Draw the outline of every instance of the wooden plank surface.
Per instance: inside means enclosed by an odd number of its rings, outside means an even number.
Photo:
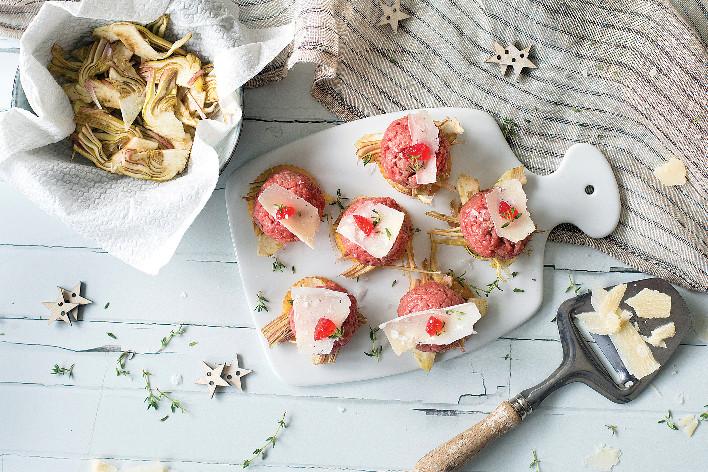
[[[3,181],[0,187],[0,335],[0,472],[53,471],[85,471],[91,458],[107,458],[118,464],[164,460],[176,471],[231,471],[270,434],[284,410],[290,425],[267,460],[254,466],[272,471],[405,470],[426,450],[477,421],[497,404],[547,376],[561,360],[561,348],[553,319],[555,309],[565,298],[569,275],[586,288],[644,277],[607,256],[588,249],[550,243],[547,247],[544,304],[532,320],[480,351],[436,366],[429,376],[420,372],[360,383],[297,389],[281,383],[267,366],[245,303],[226,222],[222,176],[220,185],[183,240],[172,262],[156,277],[146,276],[124,265],[32,205]],[[708,344],[693,332],[654,385],[631,405],[615,405],[582,385],[573,385],[550,397],[523,425],[465,469],[471,471],[528,470],[532,449],[537,449],[543,472],[582,470],[584,458],[601,442],[622,449],[622,458],[615,471],[708,470],[708,425],[702,425],[691,439],[656,422],[671,408],[676,417],[703,411],[708,399],[708,377],[704,374]],[[337,124],[337,120],[308,96],[312,68],[298,67],[281,83],[245,92],[245,119],[237,156],[223,175],[228,175],[241,163],[298,138]],[[54,296],[56,284],[70,286],[79,279],[86,283],[86,295],[96,302],[84,310],[84,320],[71,327],[47,324],[41,302]],[[193,381],[200,376],[200,361],[229,362],[236,353],[254,373],[244,378],[245,393],[229,389],[212,399]],[[161,422],[168,409],[145,411],[142,369],[152,372],[152,383],[185,403],[188,413],[176,413]],[[17,61],[16,42],[4,40],[0,42],[0,109],[6,107]],[[700,325],[706,319],[706,295],[681,290]],[[115,375],[116,360],[123,349],[138,352],[127,364],[128,376]],[[187,331],[160,352],[160,339],[182,322]],[[74,377],[50,375],[53,364],[74,365]],[[619,434],[613,437],[606,424],[617,424]]]

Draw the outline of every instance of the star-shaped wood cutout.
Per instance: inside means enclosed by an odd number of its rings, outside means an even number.
[[[377,24],[380,26],[388,24],[393,29],[394,33],[397,32],[399,22],[410,17],[401,10],[400,0],[394,0],[390,7],[385,1],[380,4],[383,12],[379,23]]]
[[[63,321],[68,324],[71,324],[71,320],[68,313],[79,305],[78,304],[65,302],[61,293],[56,301],[46,302],[41,302],[45,307],[50,310],[50,315],[48,319],[48,323],[58,320]]]
[[[242,392],[241,378],[251,373],[253,370],[245,369],[239,366],[238,355],[236,355],[235,361],[231,364],[227,364],[223,372],[223,377],[230,385],[235,387]]]
[[[76,307],[68,312],[68,315],[73,316],[74,320],[78,321],[78,307],[80,305],[92,304],[92,301],[81,296],[82,287],[82,283],[78,282],[75,287],[71,290],[67,290],[63,288],[58,287],[63,298],[65,302],[72,303],[76,303],[77,307]]]
[[[210,398],[213,398],[216,389],[220,386],[226,387],[230,385],[221,377],[226,364],[218,364],[216,368],[209,366],[206,362],[202,362],[205,373],[204,377],[198,379],[195,383],[202,385],[208,385],[209,387]]]
[[[535,64],[528,59],[529,53],[532,45],[520,51],[514,44],[510,44],[505,47],[501,46],[499,43],[495,42],[493,46],[495,53],[485,60],[486,63],[498,63],[502,74],[505,75],[508,67],[512,67],[517,81],[521,73],[524,68],[538,68]]]

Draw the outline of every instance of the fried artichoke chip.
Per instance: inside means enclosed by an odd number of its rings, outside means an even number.
[[[64,51],[62,47],[55,43],[51,48],[51,57],[52,55],[51,63],[55,68],[63,70],[70,71],[75,73],[78,72],[82,65],[82,61],[70,61],[65,58]]]
[[[155,34],[144,26],[128,22],[117,22],[96,28],[93,32],[93,36],[109,41],[120,41],[135,54],[145,60],[160,60],[168,57],[175,53],[181,54],[185,54],[185,51],[179,48],[191,39],[192,34],[188,33],[181,39],[173,43]],[[153,45],[166,50],[165,52],[159,52],[154,49]]]
[[[96,133],[96,137],[102,141],[109,152],[114,152],[133,137],[142,137],[142,133],[137,128],[132,126],[126,129],[122,120],[103,110],[92,109],[84,107],[79,110],[75,115],[75,121],[77,125],[77,129],[87,125],[92,129],[96,129],[101,131]]]
[[[160,73],[160,80],[155,88],[157,74],[151,74],[142,111],[142,117],[145,127],[165,138],[177,149],[190,149],[192,141],[190,135],[186,133],[182,123],[175,114],[176,108],[176,84],[177,68],[170,66],[165,66]]]
[[[158,36],[164,37],[166,29],[169,23],[169,14],[163,14],[152,22],[145,25],[145,27],[149,30],[154,34]]]
[[[77,81],[81,86],[85,86],[86,80],[90,79],[100,74],[107,72],[110,66],[109,56],[111,51],[109,43],[105,39],[101,39],[93,43],[86,58],[79,69]]]
[[[156,74],[156,80],[160,81],[160,71],[165,69],[166,65],[177,70],[176,84],[185,87],[191,88],[199,77],[203,74],[201,62],[196,55],[189,53],[183,56],[174,56],[161,60],[147,61],[142,63],[140,67],[141,74],[145,77],[151,70]]]

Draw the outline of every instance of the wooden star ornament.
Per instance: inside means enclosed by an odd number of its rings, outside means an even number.
[[[535,64],[528,59],[529,53],[532,45],[520,51],[513,43],[503,47],[499,43],[495,42],[493,46],[494,50],[494,54],[489,57],[484,61],[487,63],[497,63],[503,76],[505,75],[509,66],[511,66],[515,75],[517,81],[521,73],[524,68],[538,68]]]
[[[78,282],[71,290],[67,290],[63,288],[58,287],[63,298],[65,302],[70,303],[74,303],[78,305],[67,313],[69,316],[73,316],[74,320],[78,321],[78,316],[79,306],[84,305],[91,304],[92,301],[81,296],[82,286],[82,282]]]
[[[386,1],[381,3],[382,15],[378,25],[381,26],[386,24],[390,25],[394,32],[397,32],[399,22],[410,17],[401,10],[400,0],[394,0],[390,7]]]
[[[71,320],[69,316],[69,312],[77,307],[78,303],[71,303],[65,302],[61,292],[57,300],[48,302],[41,302],[50,311],[50,315],[48,319],[48,323],[60,320],[68,324],[71,324]]]
[[[225,367],[225,364],[218,364],[214,369],[204,361],[202,362],[205,373],[204,377],[197,379],[196,384],[205,385],[209,385],[209,391],[210,397],[212,399],[218,386],[226,387],[230,385],[222,377],[223,371]]]
[[[251,371],[253,370],[245,369],[239,366],[238,356],[237,354],[233,364],[227,364],[223,372],[223,377],[231,386],[235,387],[242,392],[241,378],[253,372]]]

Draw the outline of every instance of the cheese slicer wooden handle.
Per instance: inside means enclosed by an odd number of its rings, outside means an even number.
[[[438,447],[432,450],[417,462],[413,470],[417,472],[447,472],[457,470],[478,453],[491,442],[513,429],[521,422],[522,418],[510,402],[504,401],[479,422]]]

